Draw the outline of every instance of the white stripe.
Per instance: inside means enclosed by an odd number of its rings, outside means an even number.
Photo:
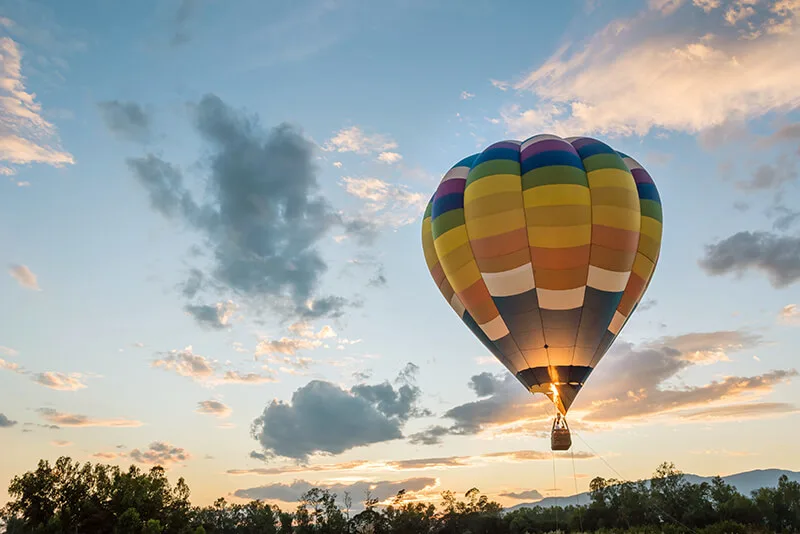
[[[566,290],[552,290],[536,288],[539,305],[540,309],[553,310],[565,310],[578,308],[583,305],[586,286]]]
[[[608,328],[608,332],[609,331],[616,336],[620,331],[625,322],[626,317],[618,311],[616,311]]]
[[[630,275],[630,271],[622,272],[611,271],[590,265],[588,272],[587,286],[603,291],[612,292],[624,291]]]
[[[635,169],[640,169],[644,170],[643,168],[637,161],[630,157],[623,158],[624,163],[625,162],[629,169],[631,171]]]
[[[501,316],[498,315],[496,318],[486,323],[479,326],[491,341],[494,341],[503,337],[509,334],[509,331]]]
[[[532,267],[530,263],[526,264],[508,271],[496,273],[481,273],[486,286],[491,296],[501,297],[521,294],[535,288],[533,273]]]
[[[460,317],[463,317],[465,309],[464,305],[456,293],[455,292],[450,300],[450,304]]]
[[[466,179],[471,168],[467,166],[459,166],[450,169],[444,176],[441,181],[442,182],[453,179]]]
[[[555,135],[547,134],[540,134],[530,138],[521,144],[520,152],[524,150],[528,147],[536,143],[548,140],[564,140],[560,137]]]

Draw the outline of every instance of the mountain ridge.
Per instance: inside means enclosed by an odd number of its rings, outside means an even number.
[[[777,487],[778,480],[781,475],[786,474],[790,481],[800,482],[800,471],[794,471],[776,468],[767,468],[765,469],[757,469],[721,476],[724,481],[734,487],[742,494],[749,496],[752,491],[762,487]],[[564,506],[580,504],[585,505],[591,501],[590,492],[582,492],[582,493],[559,497],[546,497],[538,501],[520,503],[504,509],[505,513],[524,508],[531,508],[536,506],[549,507],[557,505]],[[694,484],[706,482],[710,483],[714,476],[702,476],[688,473],[684,473],[684,479]]]

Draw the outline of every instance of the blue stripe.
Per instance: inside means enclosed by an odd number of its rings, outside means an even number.
[[[460,161],[451,168],[453,168],[465,166],[471,168],[473,167],[473,163],[476,158],[477,158],[478,154],[476,153],[465,158]]]
[[[599,154],[611,154],[618,155],[617,152],[607,145],[599,141],[585,145],[577,150],[577,151],[582,159],[585,159],[591,156]]]
[[[584,166],[580,157],[573,153],[565,150],[551,150],[532,155],[521,162],[521,173],[522,175],[534,169],[556,165],[571,166],[579,169],[584,170]]]
[[[439,198],[434,202],[432,212],[432,218],[435,219],[440,215],[454,209],[463,209],[464,205],[464,193],[452,193]]]
[[[624,159],[625,158],[629,158],[631,157],[622,152],[617,151],[617,154]]]
[[[481,163],[492,160],[503,159],[514,161],[519,161],[519,149],[501,148],[490,148],[478,155],[473,164],[473,168]]]
[[[650,200],[655,201],[660,203],[660,197],[657,189],[655,185],[651,183],[637,183],[637,188],[640,199],[646,200]]]

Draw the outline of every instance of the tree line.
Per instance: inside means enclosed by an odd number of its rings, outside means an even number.
[[[294,510],[287,510],[259,501],[231,504],[221,497],[208,507],[190,505],[190,489],[182,477],[172,486],[160,465],[144,471],[133,465],[126,470],[111,465],[73,462],[69,457],[60,457],[53,465],[41,459],[36,469],[14,477],[7,488],[11,500],[0,510],[0,530],[10,534],[334,534],[526,534],[560,532],[645,533],[652,532],[722,534],[735,533],[800,532],[800,484],[782,476],[775,487],[761,488],[745,496],[717,476],[711,482],[691,483],[670,463],[662,463],[649,481],[632,482],[596,477],[590,483],[590,500],[584,505],[523,508],[509,512],[473,487],[461,497],[449,491],[442,492],[440,505],[415,501],[402,490],[388,503],[382,503],[368,494],[356,513],[351,495],[338,496],[323,488],[313,488],[302,495]]]

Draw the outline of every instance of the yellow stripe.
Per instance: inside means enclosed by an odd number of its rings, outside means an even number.
[[[657,260],[660,248],[660,241],[654,239],[646,235],[640,235],[640,240],[638,250],[641,254],[645,255],[647,258]]]
[[[598,187],[591,190],[591,196],[592,204],[596,206],[601,205],[614,206],[632,209],[640,207],[640,199],[636,190],[632,191],[626,188],[612,187]]]
[[[521,184],[521,179],[520,175],[500,174],[485,177],[470,183],[466,186],[464,194],[464,201],[465,205],[471,201],[484,196],[504,192],[520,192],[522,187]]]
[[[474,260],[458,268],[455,272],[451,271],[443,264],[446,276],[456,293],[460,293],[469,287],[477,281],[481,279],[481,274]]]
[[[573,184],[551,184],[531,188],[524,191],[523,195],[524,201],[525,208],[559,205],[591,205],[590,189],[584,186]]]
[[[452,251],[446,256],[441,258],[442,265],[447,265],[450,270],[456,270],[470,261],[475,261],[470,245],[465,243],[464,245]]]
[[[638,210],[629,209],[611,206],[606,206],[600,205],[592,207],[592,222],[595,224],[626,230],[635,231],[640,231],[642,217]]]
[[[618,187],[637,192],[635,181],[631,173],[620,169],[610,168],[604,168],[592,171],[587,174],[588,181],[590,189],[608,187]]]
[[[548,248],[566,248],[580,246],[590,244],[591,240],[591,225],[575,225],[577,226],[556,227],[546,226],[528,227],[528,241],[530,246]]]
[[[470,240],[480,239],[497,235],[515,230],[520,228],[524,228],[526,224],[524,210],[521,208],[509,210],[505,212],[483,217],[474,218],[466,217],[466,225]]]
[[[648,217],[641,217],[641,233],[642,233],[656,240],[660,240],[662,236],[662,223],[652,218]]]
[[[422,243],[425,260],[429,270],[432,270],[439,261],[432,238],[432,231],[431,218],[429,217],[424,219],[422,225]]]
[[[435,239],[434,244],[437,255],[441,258],[445,256],[451,251],[468,242],[466,227],[462,225],[454,228],[441,235]]]
[[[651,276],[655,267],[654,263],[641,253],[637,253],[632,269],[632,272],[638,275],[646,282]]]
[[[498,193],[479,198],[465,205],[465,213],[472,217],[481,217],[500,213],[515,208],[523,208],[522,196],[519,191],[511,192]]]

